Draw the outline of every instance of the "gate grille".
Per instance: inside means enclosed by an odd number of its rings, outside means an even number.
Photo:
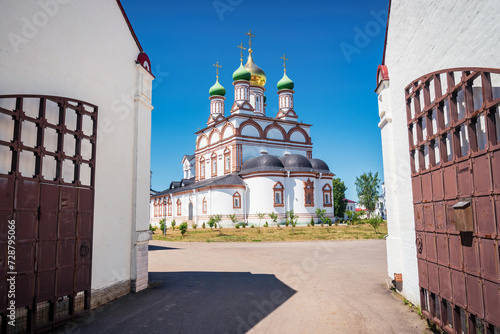
[[[0,295],[1,333],[40,331],[89,311],[90,307],[92,242],[97,121],[97,107],[85,102],[61,97],[26,95],[0,95]],[[11,317],[7,279],[15,276],[15,315]],[[9,226],[15,226],[15,245],[8,246]],[[15,248],[15,266],[10,267],[8,253]],[[8,324],[15,317],[15,326]]]
[[[476,333],[480,327],[491,333],[496,332],[500,326],[500,147],[500,69],[458,68],[430,73],[416,80],[406,87],[406,100],[414,208],[419,278],[423,313],[429,318],[450,333]],[[456,214],[457,207],[466,208],[468,204],[472,225],[464,227]]]

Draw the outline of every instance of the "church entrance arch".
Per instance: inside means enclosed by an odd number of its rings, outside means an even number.
[[[188,208],[188,220],[193,220],[193,204],[194,203],[190,202]]]

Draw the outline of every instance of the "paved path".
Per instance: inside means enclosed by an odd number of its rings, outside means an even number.
[[[101,308],[73,324],[73,333],[249,333],[427,333],[426,323],[385,288],[386,271],[385,240],[360,240],[356,241],[338,241],[275,243],[178,243],[156,241],[150,242],[149,262],[150,280],[162,281],[161,285],[136,294],[132,294]]]

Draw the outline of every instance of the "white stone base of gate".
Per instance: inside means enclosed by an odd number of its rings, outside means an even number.
[[[144,241],[135,245],[136,270],[136,279],[131,281],[131,292],[138,292],[147,288],[148,286],[148,241]]]

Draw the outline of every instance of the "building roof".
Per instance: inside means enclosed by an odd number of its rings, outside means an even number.
[[[187,184],[183,182],[193,180],[191,179],[184,179],[178,182],[175,182],[179,184],[179,187],[172,188],[162,191],[155,196],[161,196],[197,189],[216,186],[234,186],[232,185],[244,186],[245,184],[241,177],[235,173],[226,175],[212,178],[191,183]],[[182,186],[183,183],[187,185]]]
[[[121,3],[121,0],[116,0],[117,3],[128,26],[131,34],[135,41],[138,48],[139,48],[140,52],[144,52],[144,51],[135,32]]]
[[[245,161],[241,169],[240,174],[245,174],[254,172],[273,171],[307,172],[313,172],[327,174],[331,174],[328,165],[323,160],[317,159],[311,159],[299,154],[293,154],[277,158],[276,156],[265,154],[252,158]]]
[[[348,203],[357,203],[357,202],[350,200],[346,198],[345,198],[342,200]]]

